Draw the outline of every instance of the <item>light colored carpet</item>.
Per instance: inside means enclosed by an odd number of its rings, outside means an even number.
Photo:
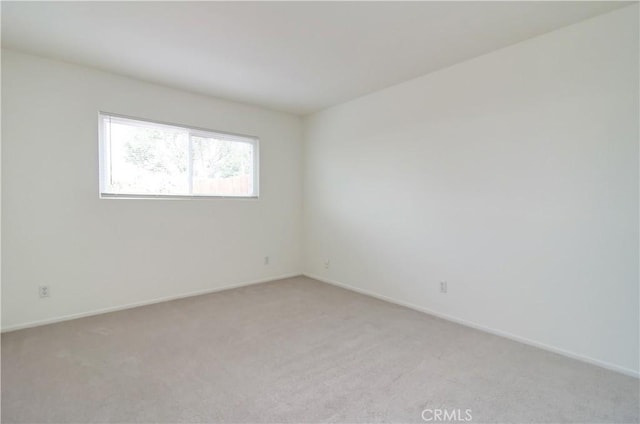
[[[637,422],[639,417],[639,385],[638,380],[355,293],[301,277],[3,334],[2,339],[2,422],[57,422],[61,423],[116,422],[226,422],[247,423],[286,422],[420,422],[423,409],[471,410],[473,422]]]

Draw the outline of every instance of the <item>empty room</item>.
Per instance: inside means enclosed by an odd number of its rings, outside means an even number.
[[[1,418],[3,423],[632,423],[640,422],[640,298],[639,173],[640,140],[639,2],[598,1],[230,2],[33,2],[1,1]]]

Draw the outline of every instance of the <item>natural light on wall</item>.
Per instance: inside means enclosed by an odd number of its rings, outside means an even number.
[[[258,139],[254,137],[229,134],[175,125],[164,124],[101,113],[99,117],[100,163],[100,197],[257,197],[258,193]]]

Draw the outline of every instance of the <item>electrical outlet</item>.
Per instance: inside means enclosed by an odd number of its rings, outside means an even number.
[[[269,256],[265,256],[264,259],[264,265],[269,265],[270,261],[270,260]]]
[[[45,298],[50,297],[50,290],[49,286],[41,285],[43,286],[39,286],[39,297],[41,298]]]
[[[324,261],[324,267],[325,269],[329,269],[330,265],[330,261],[328,259]]]
[[[443,293],[447,293],[447,281],[440,281],[440,292]]]

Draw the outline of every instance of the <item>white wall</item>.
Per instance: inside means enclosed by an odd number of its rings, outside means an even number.
[[[179,91],[86,68],[3,50],[2,55],[2,252],[2,328],[6,329],[34,322],[203,290],[301,273],[301,119],[295,116]],[[259,136],[261,151],[261,195],[259,200],[221,199],[177,200],[99,200],[98,195],[97,117],[99,110],[149,119]],[[40,284],[51,285],[51,298],[40,300],[37,289]],[[270,255],[270,266],[263,265],[264,255]]]
[[[634,5],[527,41],[326,110],[306,118],[304,219],[307,274],[382,296],[498,332],[589,359],[633,374],[639,370],[638,209],[638,5]],[[449,293],[439,294],[439,280],[448,280]],[[323,260],[330,259],[330,268],[324,269]]]

